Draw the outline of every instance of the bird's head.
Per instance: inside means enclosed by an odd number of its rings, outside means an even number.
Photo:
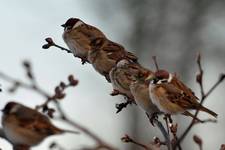
[[[71,18],[69,19],[65,22],[65,23],[61,25],[64,29],[64,31],[68,31],[76,28],[77,27],[78,27],[84,23],[79,19],[77,18]]]
[[[155,72],[154,75],[149,76],[147,79],[148,81],[149,79],[151,83],[154,84],[168,83],[171,82],[172,78],[172,76],[168,71],[164,70],[159,70]]]
[[[18,103],[11,101],[12,102],[8,102],[2,110],[3,114],[9,114],[13,113],[17,111],[21,105]]]

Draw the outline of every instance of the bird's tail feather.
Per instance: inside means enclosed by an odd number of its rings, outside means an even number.
[[[218,114],[217,114],[211,110],[210,110],[207,108],[203,106],[201,106],[200,110],[205,112],[211,115],[216,118],[217,118]]]
[[[67,133],[78,134],[81,132],[71,130],[63,129],[59,128],[54,126],[52,130],[54,131],[54,134],[60,134]]]

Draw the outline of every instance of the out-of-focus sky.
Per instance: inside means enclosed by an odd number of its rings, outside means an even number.
[[[56,42],[64,46],[65,45],[61,37],[63,29],[60,25],[64,23],[69,17],[76,17],[80,18],[86,22],[98,27],[110,37],[116,39],[115,27],[97,16],[97,5],[91,1],[68,0],[64,1],[32,1],[26,0],[18,1],[14,0],[10,1],[6,1],[0,0],[0,16],[1,20],[0,37],[1,44],[0,55],[0,70],[19,79],[25,79],[23,69],[21,65],[22,60],[26,59],[31,61],[33,65],[35,74],[42,87],[51,92],[58,83],[62,80],[66,80],[69,74],[74,74],[77,79],[81,82],[77,88],[69,89],[67,97],[62,103],[66,111],[73,119],[82,124],[110,143],[121,147],[120,138],[126,131],[126,127],[122,126],[124,122],[129,122],[129,117],[127,121],[123,119],[126,112],[116,115],[114,105],[118,102],[117,98],[113,98],[109,95],[112,89],[110,84],[105,81],[104,78],[95,72],[91,65],[81,65],[80,61],[71,55],[54,48],[48,50],[44,50],[40,47],[45,43],[44,39],[49,36],[53,37]],[[3,107],[8,100],[15,100],[30,106],[38,104],[45,99],[28,91],[20,90],[15,94],[11,95],[4,92],[0,94],[0,107]],[[86,144],[90,145],[92,141],[82,135],[77,136],[69,135],[53,137],[34,149],[46,149],[48,141],[53,141],[53,139],[62,139],[58,142],[71,148],[76,147],[81,147]],[[0,139],[0,147],[6,150],[11,149],[8,143]],[[3,90],[7,88],[7,84],[1,80]],[[118,38],[121,35],[117,34]],[[123,29],[119,32],[122,33]]]
[[[0,0],[0,19],[1,17],[0,36],[1,45],[0,52],[0,70],[17,78],[26,80],[21,64],[22,60],[30,60],[33,65],[35,74],[41,86],[51,93],[60,80],[65,80],[69,74],[73,74],[81,83],[75,88],[69,89],[67,97],[62,103],[66,112],[76,121],[84,125],[111,144],[121,149],[128,149],[130,147],[120,142],[120,138],[126,133],[137,137],[140,141],[147,142],[151,141],[152,137],[161,134],[157,132],[152,134],[155,128],[149,126],[144,113],[137,107],[130,107],[119,114],[115,114],[115,103],[121,102],[122,98],[111,97],[109,94],[112,89],[111,85],[106,82],[102,76],[95,72],[91,65],[81,65],[80,61],[71,55],[54,48],[48,50],[44,50],[40,47],[45,43],[44,39],[49,36],[53,37],[54,41],[61,45],[65,46],[61,37],[63,30],[61,26],[69,17],[76,17],[80,18],[85,22],[95,26],[102,30],[109,38],[123,45],[128,49],[132,50],[138,55],[141,62],[147,67],[153,68],[151,57],[153,55],[157,55],[161,66],[175,72],[180,73],[183,77],[181,77],[194,91],[199,92],[198,87],[195,82],[195,75],[197,68],[194,61],[195,55],[198,51],[202,51],[205,71],[206,74],[205,79],[207,89],[215,82],[219,73],[224,72],[225,56],[224,44],[225,34],[224,6],[218,1],[216,1],[206,9],[207,3],[199,3],[185,0],[179,1],[172,0],[167,2],[152,0],[143,2],[132,0],[127,2],[120,0],[112,1],[94,0],[42,0],[36,1],[22,0],[18,1],[14,0]],[[205,150],[218,149],[220,144],[224,143],[225,136],[221,133],[224,129],[225,123],[224,112],[223,108],[224,104],[224,83],[209,98],[205,104],[211,109],[216,111],[219,115],[218,124],[198,125],[188,137],[184,145],[190,148],[190,142],[193,146],[192,135],[196,133],[203,138]],[[31,92],[21,89],[12,95],[3,91],[0,95],[0,107],[3,107],[7,101],[12,100],[18,101],[30,106],[34,106],[42,102],[43,98]],[[69,135],[51,137],[42,144],[33,149],[47,149],[48,143],[56,139],[61,144],[69,148],[80,147],[93,144],[91,140],[82,135],[77,136]],[[4,140],[0,138],[0,148],[7,150],[11,149],[10,145]],[[178,118],[182,130],[187,124],[188,119]],[[3,90],[6,90],[9,85],[5,82],[0,80]],[[192,11],[197,5],[202,12],[198,12]],[[58,126],[70,128],[61,123],[56,122]],[[196,41],[202,45],[195,44],[194,37],[198,37]],[[197,149],[196,145],[190,149]],[[129,127],[134,125],[135,122],[135,127]]]

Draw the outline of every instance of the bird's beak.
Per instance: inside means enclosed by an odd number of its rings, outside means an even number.
[[[144,80],[146,81],[150,81],[154,79],[155,78],[153,74],[151,74]]]
[[[64,24],[60,25],[64,28],[67,26]]]

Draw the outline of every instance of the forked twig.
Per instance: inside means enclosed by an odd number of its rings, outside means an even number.
[[[197,61],[200,73],[197,76],[197,82],[199,83],[201,91],[201,96],[200,105],[202,105],[206,99],[216,88],[217,87],[223,82],[225,78],[225,74],[222,73],[219,77],[217,81],[208,91],[208,92],[205,93],[204,90],[202,82],[203,71],[201,65],[201,58],[199,53]],[[193,119],[192,119],[191,123],[189,125],[180,137],[176,143],[174,148],[173,149],[175,150],[178,145],[182,142],[192,128],[195,124],[195,120]],[[194,116],[193,118],[197,118],[198,113],[199,115],[200,108],[200,106],[196,111]],[[207,120],[204,122],[212,122],[212,120]]]

